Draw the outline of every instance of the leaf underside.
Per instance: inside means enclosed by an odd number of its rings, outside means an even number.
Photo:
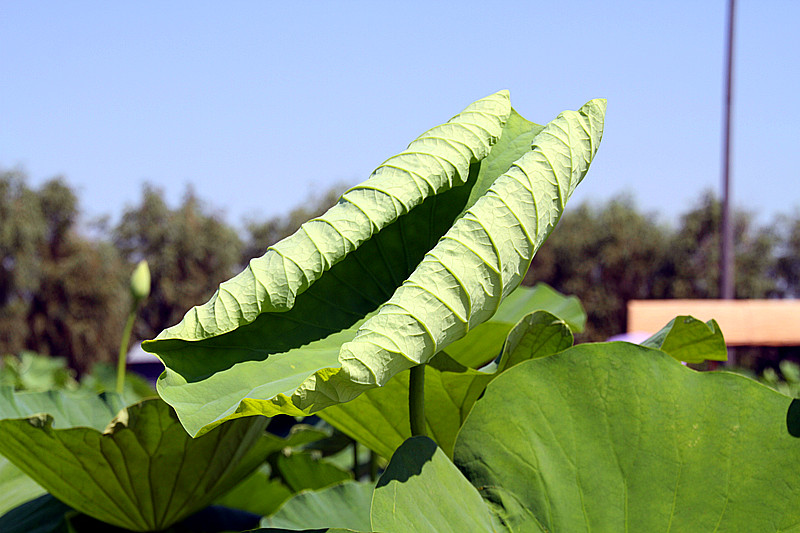
[[[234,421],[199,439],[193,439],[184,431],[172,409],[158,398],[131,405],[109,424],[112,416],[107,416],[105,429],[95,421],[94,427],[81,426],[67,427],[69,420],[56,420],[48,414],[0,420],[0,452],[54,496],[74,509],[104,522],[137,531],[147,531],[163,529],[207,505],[217,496],[242,479],[264,459],[264,443],[260,439],[267,420],[260,418]],[[102,409],[103,401],[90,397],[83,401],[73,400],[69,402],[75,411],[93,412]],[[33,394],[41,394],[37,405],[47,408],[47,393],[19,393],[17,404],[30,403]],[[54,406],[43,413],[58,410]]]
[[[605,100],[592,100],[578,112],[567,111],[543,128],[527,121],[511,109],[507,91],[501,91],[469,106],[449,122],[426,132],[404,151],[381,165],[367,181],[345,193],[337,205],[252,261],[246,270],[222,285],[210,301],[189,311],[183,321],[142,346],[162,359],[167,367],[158,384],[159,394],[176,409],[183,425],[194,436],[227,419],[256,414],[308,414],[352,399],[365,390],[385,384],[394,374],[429,360],[442,349],[488,319],[522,279],[535,252],[558,221],[569,196],[585,174],[602,135]]]

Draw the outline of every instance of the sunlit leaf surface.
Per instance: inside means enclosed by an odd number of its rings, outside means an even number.
[[[508,92],[502,91],[472,104],[445,124],[432,128],[384,163],[365,182],[346,192],[334,207],[252,261],[247,269],[222,285],[210,301],[189,311],[183,321],[142,346],[162,358],[167,368],[157,384],[160,395],[175,408],[184,426],[194,436],[227,419],[256,414],[308,414],[354,398],[367,389],[386,384],[393,375],[429,359],[496,313],[501,301],[519,285],[535,252],[555,226],[570,195],[586,173],[602,136],[605,100],[592,100],[578,111],[566,111],[544,127],[529,122],[512,110]]]

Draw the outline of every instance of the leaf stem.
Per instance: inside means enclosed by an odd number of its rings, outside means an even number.
[[[409,407],[410,427],[412,436],[426,436],[426,426],[424,404],[424,392],[425,364],[421,364],[410,368],[409,387]]]
[[[369,479],[373,482],[377,480],[378,466],[377,455],[374,451],[370,450],[369,463]]]
[[[124,329],[119,352],[117,368],[116,391],[119,395],[123,393],[126,369],[126,360],[128,345],[137,313],[137,306],[134,305],[129,315]]]
[[[359,479],[359,465],[358,446],[358,442],[355,440],[353,440],[353,467],[352,471],[355,479],[357,482]]]

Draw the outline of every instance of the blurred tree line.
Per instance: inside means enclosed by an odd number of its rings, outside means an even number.
[[[153,281],[151,296],[144,305],[134,333],[136,341],[154,337],[162,329],[178,322],[189,308],[207,300],[219,284],[243,268],[251,258],[264,254],[268,246],[297,230],[302,222],[322,213],[335,202],[343,187],[335,188],[280,217],[248,222],[242,236],[189,189],[178,208],[168,206],[160,189],[146,185],[138,203],[125,209],[116,225],[98,224],[92,238],[81,224],[78,196],[62,178],[54,178],[38,188],[30,188],[23,171],[0,171],[0,355],[28,350],[66,357],[70,366],[80,373],[89,369],[92,363],[113,360],[130,301],[126,282],[137,260],[148,259]],[[640,212],[629,198],[620,197],[600,205],[573,205],[534,259],[524,283],[546,282],[562,292],[579,296],[589,314],[587,330],[579,340],[601,340],[626,330],[626,302],[631,299],[662,298],[714,298],[718,296],[718,230],[721,211],[719,201],[708,192],[680,218],[676,228],[662,222],[653,214]],[[781,217],[770,226],[758,226],[753,215],[739,210],[736,214],[736,297],[741,298],[797,297],[800,292],[800,214]]]

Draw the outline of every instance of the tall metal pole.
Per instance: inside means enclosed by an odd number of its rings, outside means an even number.
[[[731,218],[730,165],[732,89],[735,13],[735,0],[729,0],[727,36],[726,83],[724,125],[724,137],[722,175],[723,184],[720,253],[720,298],[725,299],[734,299],[734,247],[733,222]]]

